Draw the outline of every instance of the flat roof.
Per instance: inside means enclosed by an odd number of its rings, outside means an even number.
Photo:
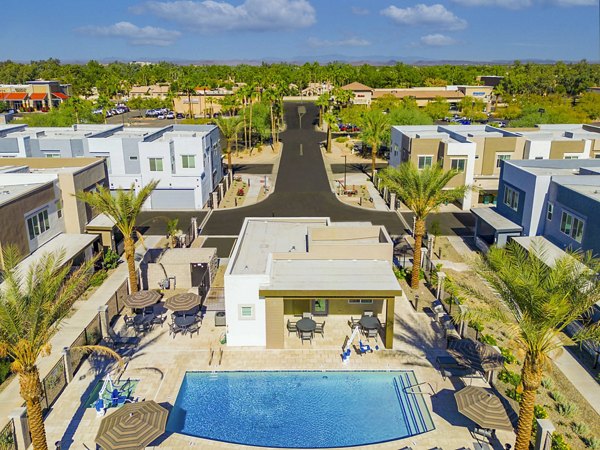
[[[96,240],[100,239],[100,236],[95,234],[75,234],[61,233],[44,244],[18,264],[16,269],[21,276],[25,275],[31,267],[38,263],[50,253],[64,251],[64,257],[63,262],[67,263]]]
[[[498,213],[495,207],[479,207],[477,208],[471,208],[471,212],[488,224],[497,231],[504,232],[521,232],[523,227],[515,223]]]
[[[51,183],[51,181],[46,182],[16,185],[6,185],[0,184],[0,206],[1,206],[38,189],[41,187]]]
[[[319,225],[324,226],[328,224],[328,218],[246,218],[246,224],[238,241],[236,254],[233,258],[230,274],[266,274],[268,257],[272,253],[307,252],[307,237],[309,227]]]
[[[505,162],[505,164],[521,168],[521,169],[538,176],[554,176],[577,175],[580,168],[600,168],[600,159],[564,159],[560,160],[548,159],[543,160],[510,160]]]
[[[191,263],[208,263],[216,256],[216,248],[211,248],[201,247],[199,248],[182,248],[166,249],[159,258],[158,262],[169,265],[180,264],[188,265]]]
[[[274,296],[317,295],[336,297],[359,296],[370,297],[385,297],[401,295],[401,289],[388,261],[378,260],[283,260],[272,260],[270,281],[268,285],[261,286],[258,292]]]
[[[563,184],[559,182],[557,183],[571,190],[591,198],[599,202],[600,202],[600,177],[591,175],[582,175],[582,177],[592,177],[597,179],[598,183],[594,185],[595,184],[584,185],[567,183]]]
[[[103,229],[111,230],[115,224],[114,220],[105,214],[101,213],[94,217],[86,226],[86,228],[90,228]]]
[[[340,245],[344,246],[350,244],[380,244],[381,227],[370,224],[366,226],[344,227],[333,227],[333,226],[317,228],[313,228],[309,230],[309,244],[314,243],[333,245]]]

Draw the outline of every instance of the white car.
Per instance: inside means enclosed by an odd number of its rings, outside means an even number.
[[[157,117],[157,119],[162,120],[163,120],[167,117],[163,114],[159,114]]]

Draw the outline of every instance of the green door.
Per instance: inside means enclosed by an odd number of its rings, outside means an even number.
[[[318,316],[327,316],[328,314],[328,300],[324,299],[315,299],[313,300],[312,301],[312,311],[313,315]]]

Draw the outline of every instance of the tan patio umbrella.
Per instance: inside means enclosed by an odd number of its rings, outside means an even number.
[[[172,311],[187,311],[201,304],[201,299],[199,295],[192,293],[182,293],[173,296],[167,299],[165,303],[166,308]]]
[[[143,308],[154,305],[159,301],[161,297],[160,293],[154,290],[143,290],[127,296],[124,300],[124,304],[129,307],[134,309],[138,309]]]
[[[468,386],[455,393],[455,398],[459,412],[476,423],[483,428],[512,430],[513,426],[511,418],[514,414],[509,414],[499,398],[489,390],[480,387]]]
[[[146,401],[135,403],[127,403],[121,408],[103,418],[96,436],[95,442],[101,446],[103,450],[138,450],[144,448],[164,433],[168,416],[168,411],[154,401]]]
[[[490,346],[471,339],[460,339],[449,342],[448,351],[464,365],[466,365],[478,371],[483,372],[491,371],[503,368],[504,359],[502,355]]]

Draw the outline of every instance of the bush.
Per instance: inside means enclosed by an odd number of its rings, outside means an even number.
[[[558,391],[551,391],[549,394],[552,399],[557,403],[563,403],[566,401],[566,397],[561,393]]]
[[[589,427],[587,424],[580,422],[575,422],[571,424],[571,427],[574,433],[581,438],[583,438],[589,435],[590,431]]]
[[[519,374],[505,369],[501,371],[498,375],[498,380],[516,387],[521,383],[521,377]]]
[[[570,446],[565,442],[564,438],[561,434],[557,433],[553,433],[552,439],[552,444],[551,449],[554,450],[570,450]]]
[[[588,437],[590,438],[585,438],[584,441],[587,447],[593,450],[600,450],[600,439],[599,439],[595,437]]]
[[[336,142],[340,143],[344,143],[348,141],[349,139],[348,137],[344,136],[340,136],[335,139]]]
[[[482,332],[484,328],[483,324],[477,321],[470,321],[469,323],[469,327],[480,333]]]
[[[546,389],[550,391],[552,391],[554,388],[554,382],[551,378],[547,377],[544,377],[541,382],[542,386]]]
[[[100,270],[93,274],[91,278],[90,277],[89,285],[93,287],[97,287],[101,285],[105,281],[108,276],[107,272],[104,270]]]
[[[497,341],[496,340],[492,335],[488,334],[485,334],[480,336],[479,340],[483,343],[495,346],[497,345]]]
[[[576,405],[573,403],[566,401],[565,402],[561,402],[557,403],[557,410],[561,416],[565,417],[566,418],[572,418],[575,413],[576,413],[578,409]]]
[[[548,413],[545,408],[541,405],[535,405],[534,408],[534,417],[537,419],[544,419],[548,418]]]
[[[499,347],[501,353],[504,358],[505,363],[508,364],[513,364],[517,362],[517,359],[508,348],[504,347]]]
[[[522,393],[517,392],[517,389],[515,388],[510,388],[506,390],[506,395],[510,398],[514,400],[519,403],[521,402],[523,395]]]
[[[103,269],[107,270],[114,269],[118,266],[120,257],[119,257],[118,253],[114,252],[112,249],[108,249],[104,252],[102,264]]]

